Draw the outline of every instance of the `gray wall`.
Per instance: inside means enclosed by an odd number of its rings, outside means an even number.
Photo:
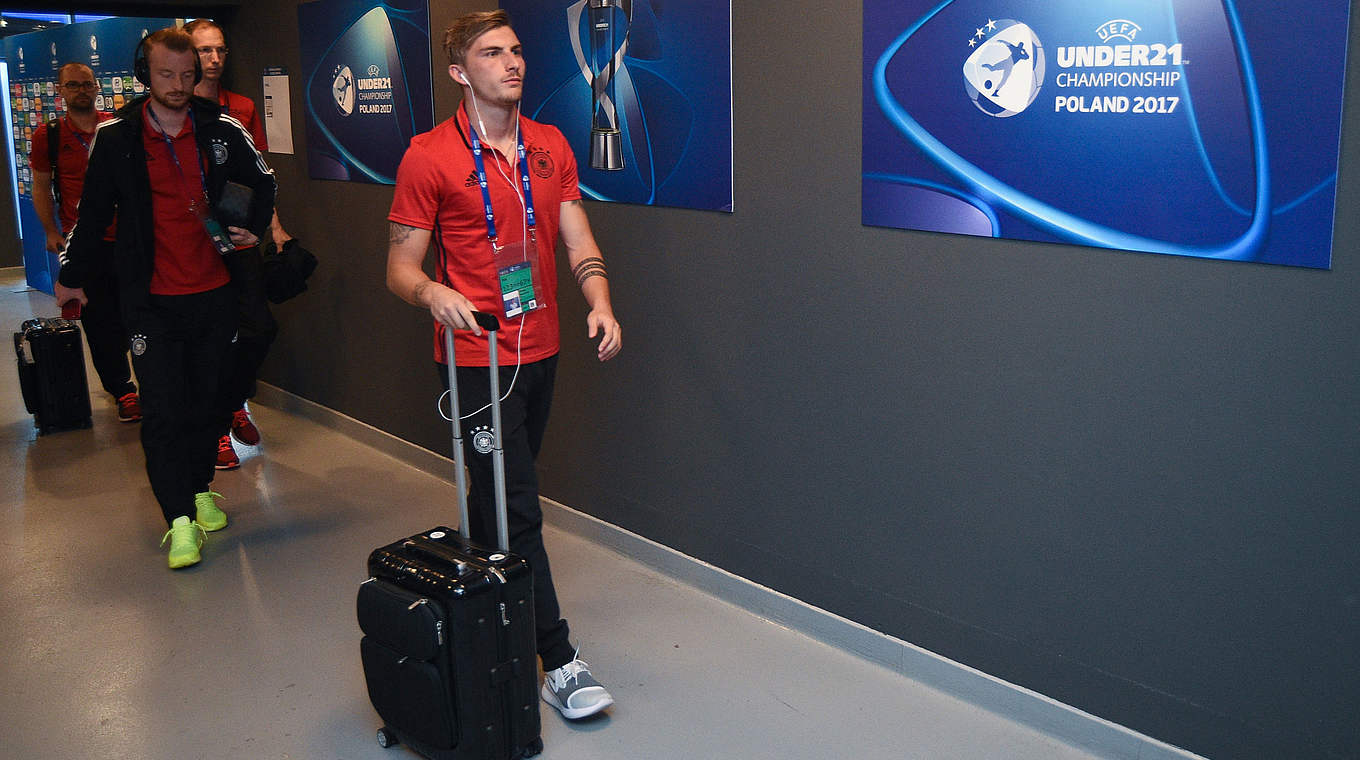
[[[543,494],[768,586],[1157,738],[1215,757],[1360,757],[1360,583],[1354,558],[1360,533],[1356,455],[1360,416],[1357,292],[1356,129],[1344,132],[1333,270],[1317,271],[867,228],[859,220],[860,39],[858,5],[839,23],[771,23],[780,18],[826,18],[823,4],[753,0],[734,4],[735,214],[590,203],[589,213],[607,259],[626,346],[620,358],[601,367],[584,339],[582,302],[564,298],[564,348],[554,418],[541,462]],[[283,327],[263,379],[437,451],[447,448],[447,429],[436,414],[428,319],[386,292],[382,281],[390,188],[306,179],[294,5],[247,1],[229,29],[238,89],[258,98],[260,68],[283,64],[291,71],[298,156],[270,156],[281,180],[280,216],[323,259],[308,294],[276,309]],[[436,51],[436,116],[451,114],[456,98]],[[432,1],[436,29],[472,3]]]

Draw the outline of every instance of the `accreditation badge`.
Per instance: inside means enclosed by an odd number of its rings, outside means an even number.
[[[527,240],[498,247],[493,246],[505,318],[512,318],[544,306],[537,288],[540,281],[535,232],[530,228]]]

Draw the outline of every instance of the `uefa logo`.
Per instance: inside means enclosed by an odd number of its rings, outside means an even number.
[[[1042,44],[1032,29],[1025,24],[1011,19],[990,20],[978,28],[967,44],[974,50],[963,64],[964,83],[968,96],[978,108],[989,115],[1000,118],[1013,116],[1022,112],[1035,100],[1044,83],[1045,59]]]
[[[334,104],[341,115],[346,117],[352,114],[354,110],[356,98],[355,86],[353,73],[348,66],[343,64],[335,68],[331,89]]]

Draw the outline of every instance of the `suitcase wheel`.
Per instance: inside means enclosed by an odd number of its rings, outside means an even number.
[[[544,744],[541,736],[532,741],[526,746],[522,757],[527,758],[539,755],[544,750]]]
[[[394,733],[393,733],[385,726],[378,729],[376,733],[376,740],[378,745],[385,749],[397,745],[399,741]]]

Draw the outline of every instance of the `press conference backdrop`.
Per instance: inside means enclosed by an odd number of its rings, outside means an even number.
[[[397,167],[412,136],[433,128],[428,4],[422,0],[394,0],[385,3],[372,0],[323,0],[298,6],[299,44],[303,66],[303,94],[309,174],[312,178],[394,185]]]
[[[1004,5],[974,0],[868,0],[864,3],[863,214],[864,224],[1322,268],[1330,267],[1349,3],[1344,0],[1320,0],[1301,6],[1256,0],[1191,0],[1090,2],[1031,0]]]
[[[47,251],[45,233],[33,205],[32,172],[28,160],[34,132],[66,112],[58,85],[58,69],[68,61],[90,65],[99,88],[95,104],[96,110],[113,111],[144,92],[144,86],[132,77],[132,64],[136,46],[147,32],[175,24],[171,18],[117,18],[81,23],[0,39],[0,52],[9,67],[9,90],[4,94],[12,138],[8,147],[14,161],[26,279],[29,286],[51,294],[59,268],[56,256]]]

